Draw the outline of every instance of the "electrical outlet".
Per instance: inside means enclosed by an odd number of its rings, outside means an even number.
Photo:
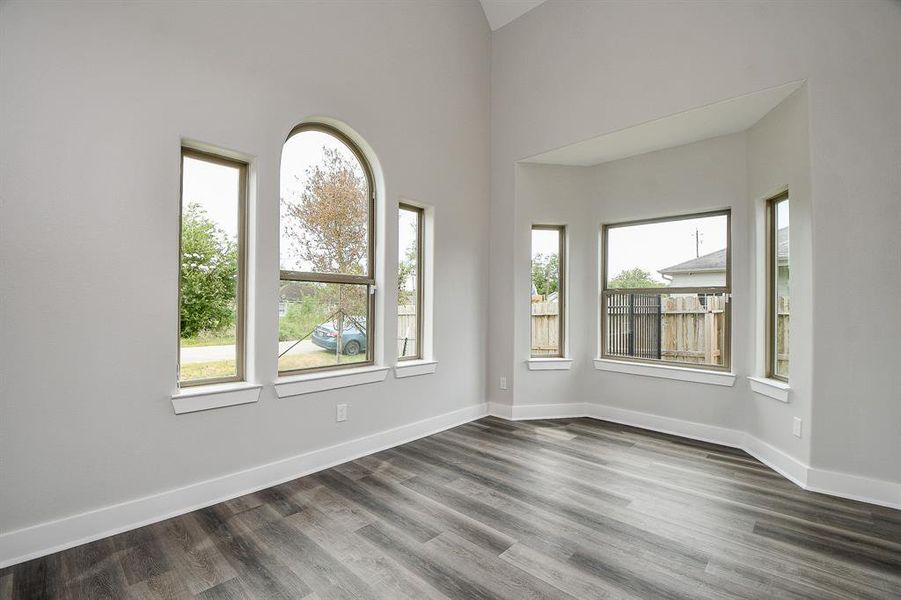
[[[501,376],[503,377],[500,377],[500,389],[503,390],[507,390],[507,379],[505,376]]]
[[[796,416],[793,420],[793,426],[792,431],[794,436],[800,438],[802,437],[802,420]]]
[[[336,407],[336,422],[342,422],[347,420],[347,404],[338,404]]]

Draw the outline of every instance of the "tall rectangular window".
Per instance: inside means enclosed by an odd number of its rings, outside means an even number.
[[[180,309],[179,385],[184,386],[244,380],[244,297],[245,227],[247,164],[237,161],[183,147],[182,156],[179,305]]]
[[[789,202],[788,191],[769,200],[767,204],[767,376],[787,382],[789,375],[790,286],[790,251]]]
[[[692,367],[729,369],[731,267],[729,210],[709,213],[605,225],[602,232],[604,253],[601,304],[601,353],[604,358],[673,364]]]
[[[534,358],[565,357],[565,226],[533,225],[531,232],[531,267],[530,356]]]
[[[398,239],[398,360],[422,359],[423,322],[422,311],[423,278],[422,274],[423,256],[423,209],[415,206],[399,204]]]
[[[337,129],[324,124],[308,123],[294,128],[283,146],[280,179],[280,274],[278,374],[368,365],[373,363],[375,298],[374,232],[375,214],[375,194],[371,169],[362,152],[352,140]]]

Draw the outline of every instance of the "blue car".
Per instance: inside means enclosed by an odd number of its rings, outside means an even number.
[[[342,354],[350,356],[356,355],[367,348],[367,340],[365,332],[361,331],[352,321],[345,321],[344,330],[342,334],[342,341],[343,345]],[[337,348],[337,328],[335,324],[331,323],[325,323],[315,328],[312,335],[312,339],[313,343],[322,348],[334,352]]]

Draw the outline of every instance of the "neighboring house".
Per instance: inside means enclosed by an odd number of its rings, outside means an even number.
[[[669,282],[669,287],[698,287],[721,286],[725,284],[726,262],[726,250],[722,249],[657,271]],[[788,278],[788,227],[778,230],[777,261],[779,271],[777,279],[780,288],[779,295],[786,295],[786,289]]]
[[[726,263],[726,250],[722,249],[712,253],[674,265],[658,271],[669,283],[669,287],[700,287],[721,286],[725,285]]]

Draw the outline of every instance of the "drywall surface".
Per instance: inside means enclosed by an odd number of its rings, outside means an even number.
[[[491,401],[510,404],[523,376],[518,370],[515,328],[517,227],[514,162],[592,137],[714,102],[794,81],[808,80],[812,229],[812,364],[810,454],[811,466],[891,481],[901,481],[901,381],[900,310],[886,309],[847,310],[857,298],[883,298],[894,307],[901,296],[901,172],[901,68],[901,3],[887,0],[868,2],[694,3],[572,2],[560,1],[545,3],[492,35],[491,151],[492,179],[488,394]],[[621,394],[632,390],[630,382],[617,387],[600,385],[594,394],[605,402],[634,402]],[[497,390],[496,381],[501,374],[509,377],[507,393]],[[660,381],[659,396],[667,397],[674,386]],[[713,414],[697,412],[694,420],[713,418]],[[666,212],[666,204],[658,201],[653,212]]]
[[[812,223],[812,204],[810,179],[808,97],[806,85],[784,101],[748,131],[748,196],[752,218],[750,232],[750,294],[754,326],[749,346],[752,350],[746,369],[753,375],[763,377],[766,372],[766,200],[787,188],[790,196],[790,286],[791,315],[789,344],[790,352],[790,395],[788,404],[752,392],[745,406],[745,429],[757,437],[809,465],[811,436],[803,435],[803,423],[810,425],[812,410],[813,368]],[[790,425],[794,417],[802,418],[802,438],[793,436]]]
[[[0,402],[0,533],[224,475],[484,402],[488,174],[489,30],[478,3],[236,3],[82,2],[48,3],[7,2],[0,5],[0,258]],[[385,281],[396,280],[396,205],[403,197],[435,206],[435,355],[439,362],[436,374],[282,399],[275,396],[278,275],[278,184],[281,144],[293,126],[313,114],[343,120],[371,146],[383,170]],[[185,137],[252,156],[252,198],[249,362],[254,379],[265,385],[259,403],[175,416],[169,397],[176,385],[179,150]],[[386,284],[382,305],[386,334],[378,342],[388,365],[394,364],[395,286]],[[349,404],[348,422],[335,424],[335,403]]]

